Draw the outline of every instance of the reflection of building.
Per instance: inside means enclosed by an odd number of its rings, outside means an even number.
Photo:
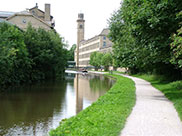
[[[65,79],[68,81],[69,80],[74,80],[75,76],[75,74],[70,73],[66,73],[65,75]]]
[[[84,67],[89,66],[89,62],[91,53],[99,51],[100,52],[106,53],[107,52],[111,52],[112,50],[112,43],[107,36],[109,33],[109,29],[103,29],[103,31],[98,35],[90,39],[86,40],[84,40],[84,31],[85,25],[84,27],[85,22],[84,18],[84,14],[80,13],[78,16],[77,25],[77,48],[75,51],[75,57],[76,65],[80,67]],[[78,49],[79,47],[79,50],[76,50]]]
[[[109,87],[110,89],[111,83],[110,85],[107,83],[108,84],[107,89],[103,87],[105,86],[100,86],[100,88],[101,89],[97,90],[96,89],[91,87],[90,85],[90,81],[91,79],[95,80],[95,75],[87,75],[85,76],[81,74],[77,74],[74,80],[74,86],[76,93],[76,113],[78,113],[83,109],[84,105],[83,106],[84,102],[83,102],[85,98],[88,101],[94,102],[95,101],[106,92]],[[99,80],[102,84],[104,77],[102,76],[100,76],[99,79]]]
[[[32,8],[25,11],[19,12],[12,12],[0,11],[0,22],[6,21],[10,23],[15,25],[24,30],[26,29],[29,23],[35,28],[42,28],[46,30],[50,30],[54,28],[55,24],[53,20],[53,16],[51,16],[50,11],[50,4],[45,4],[45,12],[39,9],[37,3],[36,6]]]

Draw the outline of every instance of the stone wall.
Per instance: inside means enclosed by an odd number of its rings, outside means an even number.
[[[31,15],[17,15],[7,20],[9,21],[9,22],[16,25],[20,28],[24,30],[26,30],[27,27],[30,22],[32,26],[32,27],[37,28],[42,28],[46,30],[51,30],[51,28],[47,25],[39,20],[35,18]]]
[[[32,9],[30,9],[29,13],[30,11],[30,13],[44,21],[44,13],[39,10],[40,9],[34,8]]]

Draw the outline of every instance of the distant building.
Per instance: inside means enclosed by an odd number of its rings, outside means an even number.
[[[74,68],[76,64],[75,65],[75,61],[67,61],[68,64],[67,68]]]
[[[25,30],[27,28],[28,24],[30,24],[35,28],[42,28],[46,30],[49,30],[54,29],[55,23],[53,19],[53,16],[51,16],[50,11],[50,4],[45,4],[45,12],[39,9],[37,3],[36,6],[30,9],[25,10],[27,11],[17,12],[12,12],[0,11],[0,22],[6,21],[17,26],[21,29]]]
[[[36,4],[36,6],[28,10],[29,12],[30,13],[36,17],[47,23],[53,28],[55,27],[55,22],[52,15],[51,14],[51,5],[49,4],[45,4],[45,11],[43,11],[38,8],[38,4]]]
[[[109,29],[103,29],[101,33],[98,35],[94,37],[87,40],[84,40],[84,24],[85,22],[84,17],[84,13],[83,15],[82,13],[78,15],[77,26],[77,49],[75,51],[75,56],[76,66],[79,67],[85,67],[90,66],[89,61],[90,61],[90,57],[91,53],[96,52],[101,52],[103,53],[112,52],[112,43],[107,36],[108,36],[109,32]],[[80,50],[77,50],[78,49]]]

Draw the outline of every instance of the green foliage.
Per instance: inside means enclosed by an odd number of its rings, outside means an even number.
[[[90,59],[90,63],[89,61],[90,65],[95,66],[97,65],[95,59],[96,61],[96,56],[97,52],[93,52],[92,54],[91,52]]]
[[[107,53],[103,55],[101,62],[102,62],[102,66],[104,66],[106,71],[108,71],[110,65],[111,67],[112,65],[112,63],[113,61],[111,53]]]
[[[153,75],[134,75],[137,77],[144,79],[148,81],[156,88],[163,92],[168,99],[173,102],[174,105],[178,113],[181,120],[182,120],[182,107],[181,109],[182,101],[182,81],[172,81],[174,82],[164,80],[165,79],[163,77],[161,78],[162,77],[157,76],[157,77]],[[161,79],[162,79],[163,79],[162,81]]]
[[[118,11],[114,13],[110,20],[110,36],[114,43],[114,51],[113,49],[114,58],[119,66],[130,68],[131,72],[153,72],[161,74],[168,74],[172,75],[176,71],[174,66],[170,62],[170,52],[171,35],[178,30],[180,26],[180,22],[182,22],[181,10],[182,2],[178,0],[176,1],[168,0],[170,1],[164,1],[166,0],[160,1],[152,0],[148,1],[144,0],[124,0],[121,7]]]
[[[96,62],[95,64],[96,60],[95,62],[96,56],[96,54],[98,53],[94,52],[92,54],[91,52],[90,59],[90,63],[89,61],[90,65],[95,66],[96,66]]]
[[[66,51],[63,44],[62,39],[58,34],[52,31],[46,31],[42,29],[37,30],[29,26],[25,32],[12,25],[4,23],[0,23],[0,66],[1,64],[0,71],[0,85],[6,85],[19,84],[25,82],[31,82],[47,78],[59,76],[63,74],[67,59]]]
[[[68,60],[70,61],[74,61],[74,53],[76,48],[76,44],[73,44],[69,51],[68,52]]]
[[[66,63],[67,59],[65,57],[67,56],[66,51],[63,47],[64,47],[62,40],[58,34],[52,31],[46,31],[43,29],[35,29],[30,26],[27,29],[26,33],[25,31],[25,43],[27,46],[29,54],[29,56],[32,60],[33,61],[32,70],[30,74],[31,81],[32,80],[41,80],[47,78],[54,77],[62,74],[66,65]]]
[[[110,68],[108,67],[113,65],[113,61],[112,54],[111,53],[107,53],[93,52],[90,57],[90,65],[91,65],[96,67],[96,71],[99,67],[104,66],[105,69],[106,71]],[[116,63],[115,64],[116,66]]]
[[[176,67],[181,69],[182,71],[182,35],[181,37],[182,32],[182,28],[181,27],[178,31],[178,33],[173,35],[173,42],[171,44],[172,53],[171,58],[171,63],[175,65]]]
[[[100,66],[101,68],[102,62],[102,60],[103,54],[99,52],[93,52],[90,57],[90,63],[89,61],[90,65],[97,67],[96,68],[97,70]]]
[[[119,135],[122,128],[123,128],[127,118],[132,110],[133,105],[134,107],[135,101],[135,89],[134,82],[130,79],[116,75],[108,75],[110,76],[114,76],[112,77],[117,78],[117,80],[113,87],[103,96],[102,96],[94,103],[89,107],[82,111],[78,114],[75,116],[68,119],[65,119],[60,122],[60,126],[54,130],[50,131],[49,135],[54,136],[117,136]]]
[[[96,91],[94,92],[98,91],[102,93],[102,90],[106,90],[112,86],[113,84],[113,80],[107,78],[103,78],[99,76],[97,77],[95,77],[89,80],[89,84],[92,91]],[[101,81],[103,82],[100,82]]]
[[[14,84],[22,82],[27,81],[28,74],[27,70],[31,69],[31,60],[32,59],[28,58],[28,52],[24,43],[24,39],[23,32],[14,26],[4,23],[0,23],[0,66],[0,84],[1,86],[7,84]]]

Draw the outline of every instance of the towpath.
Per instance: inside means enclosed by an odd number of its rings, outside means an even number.
[[[144,80],[130,76],[122,75],[123,76],[130,78],[135,82],[136,88],[136,104],[134,107],[132,112],[128,118],[125,127],[121,132],[120,136],[182,136],[182,123],[179,118],[177,113],[172,103],[165,97],[163,93],[153,87],[152,87],[150,83]]]

